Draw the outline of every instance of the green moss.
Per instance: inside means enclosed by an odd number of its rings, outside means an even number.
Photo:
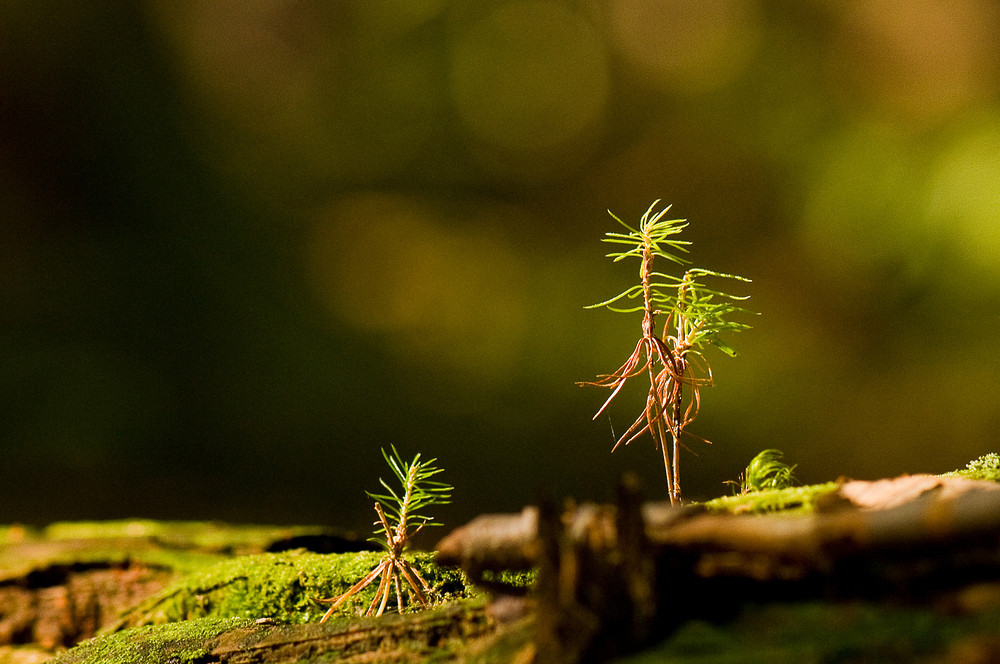
[[[780,489],[766,489],[733,496],[724,496],[700,504],[711,511],[739,513],[759,513],[781,511],[811,512],[818,498],[833,493],[840,486],[836,481],[827,483]]]
[[[977,614],[945,613],[932,608],[861,602],[798,602],[746,607],[731,623],[688,622],[661,645],[636,656],[618,660],[619,664],[673,663],[680,664],[796,664],[803,662],[884,662],[943,661],[938,655],[963,638],[992,637],[1000,612],[998,608]]]
[[[135,564],[187,574],[231,557],[235,553],[253,553],[262,551],[276,541],[302,535],[331,534],[330,530],[317,527],[238,526],[209,522],[162,522],[146,520],[122,520],[114,521],[55,523],[39,531],[18,525],[0,526],[0,579],[17,578],[39,568],[63,565],[116,565]],[[31,547],[15,546],[30,541]]]
[[[529,570],[505,570],[497,572],[490,570],[484,570],[482,573],[482,579],[487,582],[521,590],[530,589],[533,585],[537,577],[537,569]]]
[[[949,476],[956,476],[974,480],[1000,482],[1000,470],[992,469],[975,470],[965,469],[946,474]]]
[[[814,508],[817,500],[836,491],[839,486],[838,482],[827,483],[781,489],[767,489],[730,496],[725,496],[699,503],[710,511],[719,512],[746,513],[760,513],[784,511],[799,512],[811,512]],[[942,474],[941,477],[961,477],[969,479],[1000,482],[1000,454],[990,453],[968,463],[966,468]]]
[[[209,650],[206,641],[233,629],[252,626],[253,620],[232,618],[209,618],[153,627],[140,627],[109,635],[100,636],[61,654],[52,660],[52,664],[132,664],[139,662],[154,664],[161,662],[183,664],[197,661],[208,654]]]
[[[120,664],[138,662],[145,664],[192,664],[196,662],[217,661],[217,652],[238,653],[253,651],[258,646],[277,648],[286,654],[302,652],[304,658],[293,660],[306,664],[338,661],[344,653],[356,655],[365,653],[368,661],[379,661],[378,650],[388,646],[395,662],[400,650],[409,653],[408,661],[424,660],[446,652],[455,653],[471,637],[483,630],[485,601],[481,598],[443,605],[436,609],[418,613],[386,614],[378,618],[336,617],[324,624],[279,624],[257,625],[251,618],[203,618],[160,625],[142,626],[92,639],[60,655],[52,664]]]
[[[989,453],[967,463],[966,468],[945,474],[945,476],[961,477],[969,479],[1000,482],[1000,456],[996,453]]]
[[[196,549],[208,552],[254,553],[266,550],[273,542],[298,536],[330,534],[330,529],[316,526],[290,526],[235,525],[216,522],[190,521],[162,521],[134,519],[130,520],[87,522],[60,522],[49,525],[41,532],[47,541],[139,538],[153,540],[163,547],[181,549]]]
[[[43,541],[28,548],[0,546],[0,578],[9,579],[21,577],[37,569],[56,566],[71,566],[132,565],[137,564],[184,574],[200,569],[224,559],[223,555],[191,551],[153,548],[141,542],[125,542],[113,540],[96,540],[65,546],[47,546]]]
[[[328,598],[340,595],[362,578],[378,564],[382,554],[375,552],[336,554],[318,554],[300,551],[277,554],[258,554],[230,559],[193,573],[130,611],[115,628],[211,617],[222,618],[253,618],[270,617],[282,622],[299,623],[316,621],[325,613],[327,606],[316,603],[313,598]],[[432,554],[420,553],[407,556],[441,595],[461,596],[467,591],[461,572],[434,565]],[[363,610],[375,595],[376,582],[337,609],[342,615],[351,615],[357,608]]]

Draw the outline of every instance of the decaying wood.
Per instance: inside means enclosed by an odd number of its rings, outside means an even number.
[[[867,509],[885,509],[899,506],[918,498],[930,491],[934,491],[938,499],[954,497],[968,490],[983,491],[1000,491],[1000,484],[993,482],[976,481],[960,477],[946,477],[923,474],[917,474],[873,481],[860,481],[852,480],[841,483],[836,495],[855,506]]]
[[[813,514],[744,515],[714,514],[695,508],[674,508],[665,503],[640,503],[635,490],[624,485],[617,506],[583,505],[562,514],[548,506],[516,515],[480,517],[443,540],[437,549],[440,562],[461,565],[473,571],[532,565],[538,566],[537,662],[580,662],[621,653],[648,643],[653,633],[662,635],[685,620],[737,607],[741,602],[779,597],[919,597],[967,584],[1000,580],[1000,491],[995,484],[938,478],[900,478],[885,484],[845,483],[846,490],[828,502],[827,511]]]
[[[798,560],[803,572],[824,569],[840,558],[869,550],[946,543],[972,537],[1000,536],[1000,486],[990,482],[927,476],[907,477],[877,482],[846,482],[835,498],[828,501],[828,511],[813,514],[737,515],[708,513],[696,507],[676,508],[664,502],[642,504],[641,511],[644,534],[654,548],[711,555],[731,552]],[[484,515],[447,535],[437,546],[437,558],[442,564],[460,565],[471,571],[531,568],[537,559],[538,516],[535,508],[527,508],[518,515]],[[559,516],[569,536],[615,540],[615,508],[584,504]]]
[[[621,644],[637,646],[651,642],[661,599],[656,586],[657,572],[652,550],[646,537],[641,514],[641,496],[634,481],[626,480],[619,486],[617,508],[590,506],[583,507],[567,526],[552,505],[541,505],[538,519],[539,574],[536,593],[538,600],[535,622],[535,662],[564,664],[603,659],[629,650]]]
[[[74,566],[57,566],[36,570],[23,579],[0,583],[0,644],[18,644],[35,643],[46,649],[69,646],[95,635],[97,631],[121,612],[135,603],[161,590],[174,577],[169,571],[127,564],[90,564]]]
[[[534,565],[538,552],[538,508],[529,505],[516,515],[504,514],[493,514],[481,515],[466,525],[456,529],[438,543],[436,549],[438,562],[448,565],[461,565],[471,579],[480,579],[482,571],[527,570]]]
[[[360,543],[332,530],[316,527],[233,526],[221,523],[136,521],[56,524],[42,531],[17,526],[0,528],[0,646],[34,644],[48,650],[71,646],[116,622],[122,611],[159,592],[179,576],[170,562],[180,555],[201,555],[207,560],[228,555],[279,551],[306,545],[327,549],[359,550]]]
[[[263,621],[251,625],[234,627],[217,634],[200,637],[192,634],[154,640],[140,630],[101,638],[118,640],[114,648],[105,643],[92,642],[62,654],[58,660],[60,664],[91,664],[99,660],[104,651],[143,652],[143,660],[160,662],[191,661],[192,653],[198,652],[197,661],[225,664],[295,664],[319,659],[342,662],[417,662],[434,649],[489,636],[495,626],[482,606],[451,605],[437,610],[403,615],[385,615],[378,619],[361,619],[346,625],[341,623],[276,624]]]
[[[395,616],[389,620],[346,628],[329,628],[325,624],[263,626],[230,631],[219,637],[210,651],[212,660],[225,664],[274,664],[299,662],[326,653],[339,652],[338,661],[350,661],[354,659],[388,661],[414,659],[420,648],[439,647],[449,640],[481,637],[489,633],[491,626],[482,609],[471,611],[456,608],[417,616]]]

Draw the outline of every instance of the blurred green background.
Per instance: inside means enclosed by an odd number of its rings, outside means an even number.
[[[758,450],[780,447],[803,482],[951,470],[996,447],[1000,413],[1000,52],[996,48],[1000,10],[991,0],[564,1],[355,0],[338,2],[213,0],[108,1],[0,0],[0,522],[141,516],[367,526],[372,516],[365,493],[385,474],[380,445],[437,457],[457,491],[441,518],[453,526],[481,511],[517,510],[540,494],[606,500],[623,470],[638,471],[651,497],[665,498],[660,455],[646,438],[610,455],[613,442],[641,409],[643,394],[632,391],[592,422],[607,392],[574,384],[616,368],[634,347],[639,318],[582,309],[635,283],[637,265],[610,264],[598,239],[615,225],[606,208],[633,222],[658,198],[687,220],[698,266],[749,276],[753,329],[730,339],[742,357],[711,356],[716,380],[691,431],[715,443],[692,441],[681,465],[687,498],[718,496]]]

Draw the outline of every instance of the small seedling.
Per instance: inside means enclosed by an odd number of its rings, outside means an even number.
[[[680,265],[691,264],[681,254],[687,253],[690,242],[675,238],[688,225],[684,219],[663,219],[670,206],[655,214],[656,200],[647,210],[636,230],[608,211],[628,233],[608,232],[603,241],[625,247],[607,255],[616,262],[629,258],[640,259],[639,283],[610,299],[586,308],[606,307],[612,311],[624,313],[642,312],[641,336],[632,354],[614,373],[599,375],[597,380],[578,384],[610,388],[612,393],[593,418],[600,416],[630,378],[645,374],[650,382],[644,411],[616,442],[612,451],[647,432],[662,450],[669,498],[675,504],[681,501],[679,454],[685,429],[697,416],[701,403],[700,388],[712,384],[711,369],[702,352],[709,346],[714,346],[732,357],[737,353],[721,339],[721,334],[748,329],[749,325],[729,320],[730,315],[749,312],[736,304],[749,296],[736,296],[708,288],[705,279],[725,279],[748,282],[746,278],[690,267],[679,277],[653,270],[656,258]],[[661,333],[656,332],[656,315],[667,315]],[[635,305],[622,308],[619,302],[639,299]]]
[[[767,449],[756,455],[751,461],[738,481],[730,481],[726,483],[738,486],[740,496],[755,491],[767,489],[785,489],[793,486],[796,480],[793,473],[795,465],[789,466],[782,462],[783,454],[779,449]]]
[[[375,501],[374,508],[378,517],[375,535],[371,540],[383,546],[386,552],[378,565],[344,594],[330,599],[319,599],[315,601],[332,604],[320,622],[324,622],[347,600],[380,578],[375,595],[367,609],[365,616],[379,616],[383,614],[394,590],[396,596],[398,612],[402,613],[404,608],[402,582],[405,582],[411,604],[414,599],[423,607],[429,606],[427,595],[431,588],[415,567],[402,556],[412,537],[424,527],[440,525],[432,522],[432,518],[421,513],[424,508],[450,503],[452,486],[429,479],[443,471],[433,466],[435,459],[421,462],[419,452],[410,463],[404,462],[393,445],[391,455],[382,449],[383,456],[402,486],[402,496],[380,477],[380,482],[387,494],[366,493]]]

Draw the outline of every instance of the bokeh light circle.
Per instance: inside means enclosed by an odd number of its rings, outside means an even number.
[[[493,225],[463,218],[459,225],[448,210],[407,196],[363,191],[337,200],[317,218],[308,242],[306,260],[314,291],[339,325],[345,323],[374,339],[392,339],[385,347],[402,354],[407,362],[449,368],[480,379],[505,380],[519,360],[528,327],[528,304],[525,300],[527,268],[515,249]]]
[[[957,139],[941,154],[932,170],[928,191],[927,216],[929,222],[941,238],[957,246],[963,258],[975,266],[1000,277],[1000,171],[1000,122],[994,120],[991,124]]]
[[[760,10],[756,3],[743,0],[719,0],[712,2],[688,2],[681,0],[635,0],[611,4],[611,25],[616,48],[643,79],[657,87],[692,94],[715,89],[730,81],[747,66],[759,40],[760,26]]]

